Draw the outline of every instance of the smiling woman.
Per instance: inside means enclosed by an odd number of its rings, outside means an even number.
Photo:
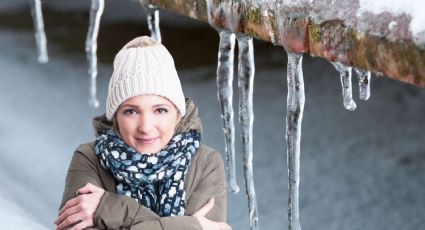
[[[223,162],[218,152],[201,144],[201,124],[197,112],[197,108],[190,99],[184,97],[173,59],[166,48],[149,37],[139,37],[129,42],[116,56],[114,62],[114,70],[109,84],[106,110],[106,114],[95,118],[93,122],[97,137],[95,142],[81,145],[75,152],[69,167],[60,211],[55,223],[58,229],[142,229],[147,230],[212,229],[231,229],[226,223],[226,188]]]

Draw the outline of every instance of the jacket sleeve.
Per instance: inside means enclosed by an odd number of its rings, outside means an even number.
[[[198,210],[205,204],[207,203],[210,198],[214,197],[215,201],[213,208],[207,215],[206,217],[211,220],[221,222],[226,222],[227,201],[226,192],[226,181],[223,161],[220,154],[217,151],[204,147],[208,153],[198,161],[198,165],[196,166],[195,173],[199,173],[200,177],[195,177],[200,181],[194,181],[193,184],[195,185],[193,191],[187,201],[186,214],[191,215]]]
[[[125,196],[116,194],[112,192],[105,191],[105,192],[94,215],[94,221],[95,227],[90,229],[112,229],[157,230],[181,230],[185,229],[192,230],[201,230],[202,228],[200,224],[195,217],[187,216],[165,217],[161,218],[149,209],[140,204],[135,200]],[[81,145],[74,154],[69,167],[65,184],[65,189],[61,204],[61,208],[69,200],[77,196],[76,191],[87,183],[91,183],[94,185],[106,189],[99,175],[98,164],[98,160],[94,153],[92,148],[88,145]]]
[[[191,215],[202,207],[211,197],[215,197],[215,204],[213,208],[206,216],[210,220],[222,222],[226,222],[226,185],[224,169],[224,165],[219,153],[215,151],[208,151],[208,154],[204,154],[196,163],[195,167],[190,173],[202,176],[189,176],[196,179],[188,183],[192,183],[193,189],[186,202],[186,216],[180,216],[160,217],[133,199],[128,197],[109,192],[106,192],[102,199],[98,209],[95,215],[95,225],[102,229],[106,228],[111,229],[115,229],[121,226],[127,227],[132,230],[188,230],[197,229],[202,230],[202,228],[197,220]],[[120,218],[124,216],[131,216],[122,226],[123,220]]]
[[[96,228],[103,229],[117,229],[146,230],[202,230],[201,225],[195,217],[187,216],[160,217],[149,209],[139,203],[133,199],[126,196],[116,194],[116,193],[106,192],[102,198],[99,206],[96,211],[94,219]]]

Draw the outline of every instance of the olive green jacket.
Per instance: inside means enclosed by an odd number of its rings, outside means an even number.
[[[75,152],[71,161],[66,178],[65,189],[62,200],[61,207],[70,199],[76,197],[76,191],[87,183],[91,183],[96,186],[103,188],[105,192],[94,215],[94,227],[90,229],[117,229],[148,230],[199,230],[203,229],[196,218],[191,216],[195,212],[203,206],[211,197],[215,197],[215,203],[213,209],[205,216],[210,220],[222,222],[226,222],[226,185],[223,162],[219,153],[211,148],[201,145],[191,161],[185,181],[186,201],[186,212],[185,216],[180,216],[160,217],[149,209],[140,204],[135,200],[126,196],[116,194],[116,181],[110,172],[102,167],[95,153],[94,146],[94,142],[86,144],[80,145]],[[197,130],[201,131],[201,125],[200,120],[197,115],[197,107],[188,99],[186,105],[187,111],[185,116],[181,120],[176,128],[176,132],[192,130]],[[106,120],[105,116],[94,118],[93,125],[97,136],[105,128],[111,128],[112,124]]]

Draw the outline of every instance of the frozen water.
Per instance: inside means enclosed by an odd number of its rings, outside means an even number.
[[[258,229],[258,213],[256,196],[255,194],[253,168],[253,122],[254,118],[253,109],[253,88],[255,67],[254,64],[253,41],[251,37],[244,35],[237,35],[238,45],[238,75],[239,97],[239,118],[241,125],[243,152],[243,161],[245,181],[246,192],[248,199],[249,214],[250,226],[252,230]]]
[[[220,1],[218,5],[217,6],[215,5],[213,0],[206,0],[207,8],[207,12],[209,24],[214,27],[218,27],[217,26],[214,21],[214,18],[222,16],[224,13],[224,15],[226,22],[227,27],[231,31],[235,33],[238,32],[239,24],[240,24],[242,15],[239,9],[240,8],[240,4],[244,4],[244,2],[236,1]]]
[[[206,0],[207,15],[209,24],[214,27],[213,19],[212,16],[214,13],[214,11],[211,0]]]
[[[300,173],[300,153],[301,129],[305,100],[304,84],[302,68],[302,53],[292,53],[288,52],[287,77],[287,86],[288,90],[287,99],[286,133],[287,149],[288,179],[288,212],[289,230],[301,230],[301,227],[299,217],[299,195]]]
[[[383,0],[376,0],[372,1],[368,0],[359,0],[359,4],[360,6],[357,12],[357,16],[360,16],[366,12],[370,12],[377,15],[384,12],[388,12],[395,15],[406,14],[411,17],[411,21],[409,27],[409,29],[412,33],[414,37],[422,36],[425,31],[425,23],[424,25],[425,18],[425,14],[422,12],[425,7],[425,1],[421,0],[405,0],[401,1]]]
[[[89,104],[96,108],[99,107],[99,102],[97,98],[97,87],[96,80],[98,71],[97,70],[97,54],[96,56],[97,48],[97,40],[101,17],[104,10],[104,0],[92,0],[91,3],[90,17],[89,26],[88,32],[86,40],[86,49],[89,68],[88,66],[88,72],[90,76],[90,97]]]
[[[33,17],[35,32],[35,36],[38,54],[38,62],[41,63],[47,63],[48,61],[47,44],[46,37],[44,29],[43,15],[42,14],[41,0],[33,0],[32,3],[31,8],[31,12]]]
[[[340,74],[340,78],[342,87],[343,103],[344,107],[348,110],[352,111],[356,109],[356,104],[352,97],[352,83],[351,79],[352,73],[352,67],[347,66],[339,62],[331,62],[335,68]]]
[[[235,131],[234,122],[233,99],[233,80],[234,58],[235,34],[225,30],[221,30],[219,33],[220,38],[218,58],[217,77],[218,98],[220,103],[221,111],[221,116],[223,120],[223,128],[225,139],[225,148],[227,163],[227,173],[229,188],[232,193],[238,193],[240,189],[237,183],[236,178],[235,153]]]
[[[147,16],[148,27],[151,33],[151,37],[159,42],[161,42],[162,41],[160,29],[159,24],[159,19],[160,19],[159,15],[159,11],[158,7],[154,6],[149,4],[149,5],[145,7],[146,12]]]
[[[271,19],[273,15],[272,16],[270,10],[269,12],[269,7],[264,4],[261,8],[261,12],[264,19],[265,27],[265,28],[268,32],[270,37],[270,41],[274,44],[276,43],[275,38],[275,36],[273,28],[271,23]]]
[[[355,72],[356,72],[359,84],[359,98],[362,100],[368,100],[370,96],[370,89],[371,73],[370,71],[364,70],[358,68],[354,68]]]

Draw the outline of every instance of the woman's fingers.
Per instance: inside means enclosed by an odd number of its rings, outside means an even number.
[[[84,218],[84,213],[80,212],[77,213],[72,215],[71,215],[67,217],[61,222],[58,224],[57,225],[56,230],[59,230],[64,229],[72,225],[76,224],[80,221],[82,221],[85,217]]]
[[[77,194],[85,194],[92,193],[98,191],[99,191],[100,188],[99,188],[94,185],[90,183],[87,183],[86,185],[77,190]]]
[[[54,223],[57,224],[61,223],[66,217],[67,219],[67,217],[79,212],[81,210],[80,206],[76,205],[74,206],[64,210],[63,212],[59,214],[59,215]]]
[[[213,208],[214,204],[214,199],[213,197],[209,199],[209,200],[206,204],[193,214],[193,216],[201,217],[202,215],[202,217],[206,216],[209,211]]]
[[[61,215],[63,211],[67,210],[67,209],[76,205],[80,202],[79,199],[80,201],[80,197],[75,197],[77,198],[73,198],[67,201],[64,206],[60,209],[59,214],[60,215]]]
[[[231,226],[223,222],[220,222],[218,223],[220,230],[231,230],[232,229]]]
[[[82,192],[89,192],[86,194],[80,194],[79,196],[68,201],[60,211],[59,215],[55,223],[57,225],[57,229],[61,229],[73,226],[73,229],[82,229],[93,225],[93,217],[96,210],[105,191],[102,189],[90,184],[88,184],[81,188]]]

